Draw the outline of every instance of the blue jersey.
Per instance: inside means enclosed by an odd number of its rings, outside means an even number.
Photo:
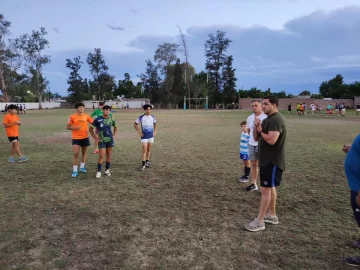
[[[345,172],[347,179],[349,187],[352,191],[356,192],[356,193],[360,191],[360,133],[354,140],[350,149],[346,155],[344,166]]]
[[[242,132],[240,140],[240,154],[248,155],[248,144],[250,139],[250,135],[247,133]]]
[[[104,118],[103,116],[99,116],[93,121],[92,126],[98,130],[99,141],[102,142],[109,142],[113,140],[113,134],[111,128],[112,127],[116,127],[116,124],[114,120],[109,116],[108,118]]]
[[[151,115],[146,116],[148,115],[143,114],[136,119],[135,123],[141,125],[141,131],[143,134],[144,135],[140,138],[143,139],[149,139],[154,137],[153,133],[154,131],[154,125],[156,122],[155,116]]]

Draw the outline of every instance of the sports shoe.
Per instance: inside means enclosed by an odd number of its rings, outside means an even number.
[[[8,160],[9,163],[15,163],[15,161],[13,157],[9,157]]]
[[[263,223],[258,222],[257,219],[255,219],[249,223],[245,224],[244,225],[245,229],[248,229],[246,230],[254,232],[258,231],[265,230],[265,225],[264,221]]]
[[[104,175],[111,176],[111,174],[108,168],[107,171],[106,169],[104,173],[106,174]]]
[[[140,170],[140,171],[144,171],[146,167],[146,165],[141,165]]]
[[[349,257],[344,260],[345,263],[351,266],[360,267],[360,257],[358,256],[354,256],[356,257]]]
[[[99,178],[97,179],[101,178],[101,172],[97,172],[96,174],[96,178]]]
[[[258,189],[257,185],[253,184],[250,185],[244,188],[244,191],[257,191]]]
[[[150,162],[146,162],[145,165],[146,168],[151,168]]]
[[[249,182],[249,177],[244,175],[239,178],[239,183],[245,183]]]
[[[82,173],[87,173],[87,170],[85,168],[81,168],[78,170]]]
[[[100,150],[96,149],[91,153],[94,154],[98,154],[100,152],[98,151]]]
[[[267,223],[275,225],[279,223],[278,217],[276,216],[271,216],[271,215],[267,213],[264,218],[264,222]]]
[[[78,176],[78,172],[77,171],[73,171],[72,175],[70,176],[73,178],[77,177]]]
[[[18,162],[20,162],[20,163],[28,161],[28,158],[24,157],[20,157]]]

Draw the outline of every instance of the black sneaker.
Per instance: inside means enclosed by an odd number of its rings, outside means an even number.
[[[147,168],[151,168],[150,162],[146,162],[145,167]]]
[[[145,165],[141,165],[140,167],[140,171],[144,171],[145,169]]]
[[[238,181],[240,182],[238,183],[245,183],[249,182],[249,177],[244,175],[240,177]]]
[[[358,256],[354,256],[356,257],[349,257],[344,260],[345,263],[351,266],[360,267],[360,257]]]
[[[244,188],[244,191],[257,191],[258,189],[257,185],[253,184],[250,185]]]

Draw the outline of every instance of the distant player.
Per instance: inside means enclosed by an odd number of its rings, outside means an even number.
[[[80,150],[81,149],[82,154],[80,166],[80,172],[85,173],[88,171],[85,168],[86,155],[87,147],[90,146],[90,142],[88,134],[88,124],[93,122],[92,118],[88,115],[84,113],[85,104],[81,103],[75,103],[76,113],[70,116],[67,125],[67,129],[72,131],[72,139],[73,161],[73,172],[71,176],[74,178],[78,176],[78,158]]]
[[[244,175],[239,178],[239,183],[244,183],[249,182],[249,177],[251,169],[250,168],[250,164],[248,146],[250,135],[248,132],[247,123],[248,122],[244,121],[240,124],[242,131],[240,141],[240,159],[243,160],[244,168]]]
[[[14,156],[16,153],[19,157],[18,163],[19,162],[25,162],[29,159],[25,157],[21,153],[20,149],[19,136],[18,126],[22,124],[21,123],[17,114],[18,109],[16,105],[12,104],[8,105],[10,106],[7,106],[8,111],[6,115],[4,116],[3,121],[4,128],[9,141],[11,144],[10,156],[7,160],[11,163],[15,163]]]
[[[95,118],[99,117],[103,115],[103,113],[102,109],[105,104],[105,102],[99,102],[98,107],[97,109],[92,112],[90,116],[94,119]],[[98,139],[95,139],[95,148],[92,154],[96,154],[99,153],[98,145],[99,141]],[[112,113],[110,113],[110,117],[113,118],[114,118]],[[96,133],[98,132],[96,129]]]
[[[102,106],[103,115],[96,118],[93,122],[89,129],[90,133],[95,140],[98,141],[99,155],[97,167],[96,179],[101,177],[101,171],[104,157],[106,153],[106,160],[105,175],[110,176],[111,174],[109,170],[110,166],[112,149],[114,146],[114,138],[117,131],[117,127],[115,122],[110,115],[111,107],[107,105]],[[98,132],[96,135],[94,132],[94,128],[96,128]],[[114,127],[114,131],[111,130],[112,127]]]
[[[149,163],[150,156],[150,152],[152,145],[154,142],[154,137],[156,134],[156,120],[154,116],[151,113],[152,106],[150,104],[146,104],[143,106],[145,113],[137,118],[134,124],[134,127],[137,132],[141,138],[142,148],[142,164],[140,170],[144,171],[143,170],[147,167],[148,169],[150,166],[150,161]],[[141,126],[141,131],[139,128],[139,123]]]

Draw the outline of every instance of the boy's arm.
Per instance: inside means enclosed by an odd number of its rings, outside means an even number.
[[[90,124],[89,131],[92,137],[96,140],[96,134],[94,132],[94,127],[91,125]]]
[[[137,123],[135,121],[134,126],[134,127],[138,134],[142,137],[143,135],[141,131],[140,131]]]
[[[156,123],[154,123],[153,126],[154,129],[153,134],[155,137],[156,133]]]

